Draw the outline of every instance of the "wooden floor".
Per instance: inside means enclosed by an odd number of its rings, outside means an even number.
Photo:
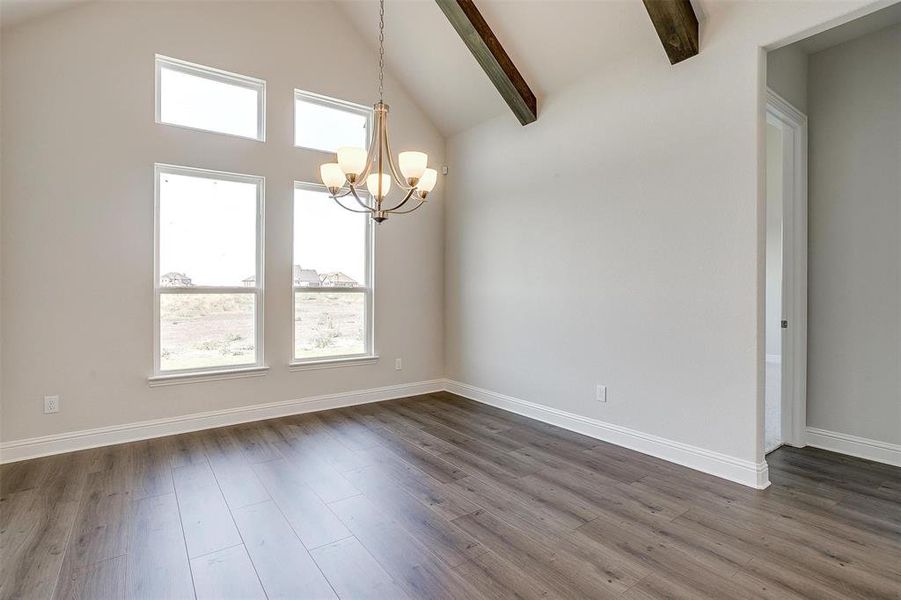
[[[769,456],[771,488],[760,492],[447,394],[432,395],[120,445],[6,465],[2,469],[2,568],[0,598],[335,598],[717,598],[901,598],[901,470],[816,450],[781,449]]]

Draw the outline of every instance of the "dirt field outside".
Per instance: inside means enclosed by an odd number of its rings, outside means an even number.
[[[255,298],[253,294],[160,294],[160,369],[165,371],[255,364]],[[365,295],[360,292],[330,292],[316,293],[296,292],[294,328],[295,359],[362,354],[365,350]]]

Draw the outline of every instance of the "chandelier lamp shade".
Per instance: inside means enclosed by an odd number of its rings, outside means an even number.
[[[384,60],[384,0],[380,0],[379,45],[379,100],[374,106],[374,125],[369,150],[361,147],[338,147],[336,161],[320,165],[320,175],[323,183],[328,189],[332,198],[341,207],[352,212],[368,213],[375,222],[380,223],[393,214],[407,214],[421,207],[437,184],[437,170],[428,167],[428,155],[422,152],[414,151],[400,152],[395,162],[390,146],[388,132],[388,119],[389,107],[383,100]],[[392,200],[387,199],[389,193],[394,186],[401,192]],[[341,200],[350,195],[357,205],[346,206]]]

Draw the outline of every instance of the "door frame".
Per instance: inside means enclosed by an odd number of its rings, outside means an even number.
[[[767,87],[766,104],[766,121],[783,131],[783,258],[782,319],[788,321],[788,327],[782,331],[782,388],[781,393],[783,442],[794,447],[806,446],[807,343],[808,198],[807,193],[807,116],[771,89]]]

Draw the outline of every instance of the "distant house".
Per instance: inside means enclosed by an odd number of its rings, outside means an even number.
[[[252,275],[242,280],[242,284],[246,287],[255,287],[255,277],[256,276]]]
[[[305,269],[298,265],[294,265],[293,270],[294,285],[300,287],[317,287],[321,285],[320,276],[315,269]]]
[[[325,287],[342,287],[349,288],[356,287],[360,284],[349,276],[341,272],[330,272],[332,273],[327,273],[320,276],[320,284]]]
[[[160,281],[160,285],[163,287],[188,287],[193,286],[192,279],[183,273],[175,272],[169,272],[161,276]]]

